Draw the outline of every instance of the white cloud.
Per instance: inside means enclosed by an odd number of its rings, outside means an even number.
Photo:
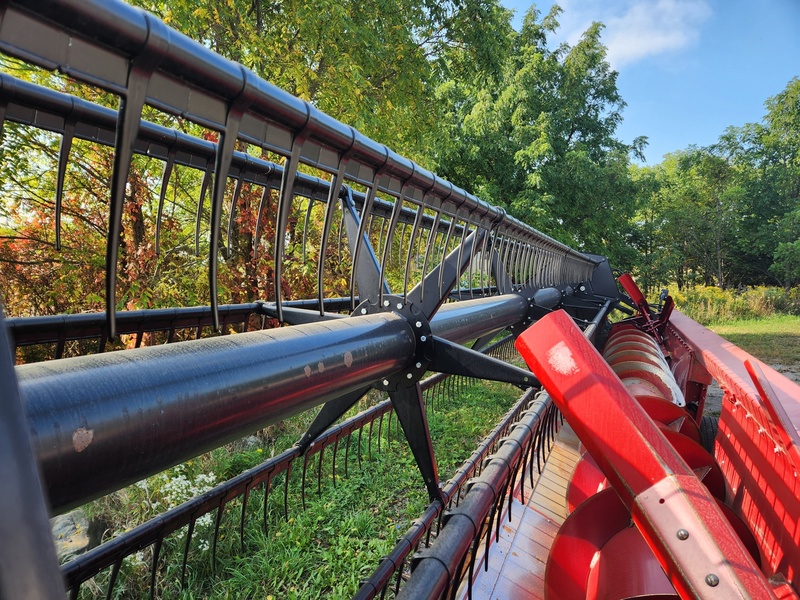
[[[677,52],[695,45],[699,39],[702,26],[711,17],[712,13],[708,0],[571,0],[562,0],[560,4],[564,10],[559,20],[562,26],[560,37],[573,44],[592,21],[602,21],[606,26],[602,39],[608,48],[608,60],[615,69],[649,57]]]

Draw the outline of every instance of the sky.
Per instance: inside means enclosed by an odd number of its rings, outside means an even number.
[[[592,21],[605,23],[602,39],[608,50],[608,61],[618,73],[618,88],[626,104],[617,137],[627,144],[640,135],[648,136],[649,144],[645,151],[647,164],[659,164],[665,154],[686,148],[690,145],[706,146],[715,143],[727,127],[762,121],[765,113],[764,101],[783,90],[792,78],[800,75],[800,0],[558,0],[563,12],[558,19],[560,25],[552,47],[563,41],[573,44]],[[515,11],[514,26],[519,29],[532,0],[500,0],[503,5]],[[544,16],[554,2],[541,0],[535,4]]]

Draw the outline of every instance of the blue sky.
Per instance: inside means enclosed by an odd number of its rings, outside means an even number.
[[[649,145],[645,152],[648,164],[658,164],[666,153],[685,148],[691,144],[702,146],[713,144],[728,126],[761,121],[765,113],[764,102],[785,88],[791,77],[800,76],[800,0],[559,0],[558,4],[565,10],[558,19],[561,25],[555,43],[563,41],[573,43],[593,20],[606,24],[602,39],[609,50],[609,62],[619,73],[618,86],[627,106],[623,113],[624,120],[617,133],[622,141],[629,143],[638,135],[649,137]],[[517,30],[532,0],[500,0],[506,7],[516,11],[514,23]],[[540,1],[535,4],[543,14],[547,14],[554,1]]]

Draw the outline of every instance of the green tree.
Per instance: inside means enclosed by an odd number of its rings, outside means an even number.
[[[557,30],[559,9],[556,5],[543,19],[535,6],[528,10],[520,33],[513,36],[513,49],[502,71],[500,86],[475,90],[470,82],[447,81],[436,90],[443,107],[444,135],[434,147],[438,169],[457,184],[508,207],[513,214],[578,249],[609,254],[616,264],[626,266],[633,258],[627,246],[632,232],[629,219],[633,215],[635,191],[628,173],[629,153],[643,149],[643,138],[630,147],[614,138],[624,104],[616,86],[617,73],[610,68],[600,37],[603,25],[593,23],[574,46],[564,44],[551,51],[547,38]]]

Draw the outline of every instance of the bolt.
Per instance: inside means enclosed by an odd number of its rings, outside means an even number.
[[[529,380],[529,379],[526,375],[524,378],[524,382],[528,382]]]
[[[389,384],[389,380],[384,378],[383,383],[384,386],[388,386]]]
[[[367,310],[366,308],[362,308],[361,310],[361,314],[363,315],[367,314]]]
[[[417,362],[416,364],[416,368],[421,368],[422,364],[421,362]]]
[[[396,308],[399,310],[401,310],[403,307],[402,303],[397,303]]]
[[[388,307],[390,304],[391,303],[387,300],[386,299],[383,303],[384,308],[385,307]]]
[[[680,540],[685,540],[689,538],[689,533],[687,530],[683,529],[679,529],[676,534],[677,538]]]
[[[408,373],[407,375],[407,379],[412,379],[412,377],[413,377],[411,373]]]
[[[711,587],[716,587],[719,583],[719,578],[716,574],[710,573],[705,578],[705,582]]]
[[[421,321],[417,321],[415,324],[416,328],[420,328],[422,327],[422,323]]]
[[[422,342],[426,342],[427,341],[427,337],[423,335],[423,336],[420,337],[420,341]]]

